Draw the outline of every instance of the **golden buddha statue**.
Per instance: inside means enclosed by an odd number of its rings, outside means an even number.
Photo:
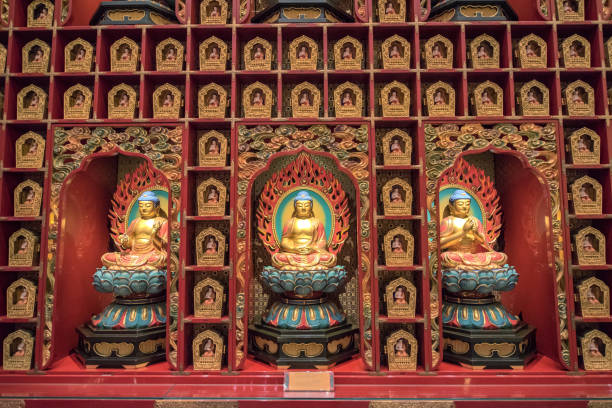
[[[336,255],[327,251],[326,235],[323,223],[313,213],[313,199],[306,190],[301,190],[294,199],[294,211],[291,218],[286,222],[283,228],[279,252],[272,254],[272,263],[278,270],[319,270],[333,268],[336,264]]]
[[[166,249],[168,230],[168,224],[167,220],[160,211],[160,200],[152,191],[145,191],[138,198],[139,217],[134,219],[130,224],[125,234],[119,235],[120,247],[120,252],[105,253],[101,258],[103,265],[109,269],[116,270],[154,270],[166,268]]]

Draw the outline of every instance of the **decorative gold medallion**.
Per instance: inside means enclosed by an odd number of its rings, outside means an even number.
[[[417,341],[412,334],[404,330],[398,330],[391,334],[386,341],[385,352],[387,356],[389,371],[411,371],[416,370],[416,364],[418,349],[418,345]]]
[[[223,267],[224,265],[225,251],[226,242],[225,244],[225,236],[215,229],[211,227],[209,227],[198,234],[196,238],[196,255],[197,265],[204,266],[210,266]]]
[[[498,41],[490,35],[483,34],[476,37],[470,42],[469,46],[468,61],[470,59],[472,68],[478,69],[499,68],[500,66],[500,47]]]
[[[390,282],[386,287],[385,296],[387,311],[387,316],[391,318],[414,318],[415,314],[417,297],[417,292],[413,283],[402,277],[400,277]]]
[[[610,317],[610,289],[603,281],[593,277],[589,278],[585,279],[577,286],[579,297],[581,316],[586,318],[595,317]]]
[[[290,66],[292,70],[317,70],[318,54],[318,46],[316,42],[309,37],[303,35],[290,42],[288,53],[289,53]]]
[[[211,83],[199,89],[198,96],[198,110],[199,118],[225,118],[227,103],[227,91],[221,86],[215,83]]]
[[[549,116],[549,90],[544,84],[536,80],[531,80],[521,86],[517,100],[518,106],[522,115],[527,116]]]
[[[36,285],[27,279],[21,278],[12,283],[8,288],[6,293],[7,317],[12,318],[32,318],[34,315],[34,309],[36,301],[36,293],[37,289]]]
[[[201,135],[198,142],[199,166],[204,167],[222,167],[226,165],[227,147],[227,140],[225,136],[217,131],[211,130]]]
[[[0,74],[4,74],[6,71],[7,51],[6,47],[2,44],[0,44]]]
[[[176,87],[170,84],[166,83],[156,88],[156,89],[153,93],[153,112],[154,118],[175,119],[179,119],[181,108],[183,104],[182,95],[181,91]]]
[[[21,370],[25,371],[30,370],[32,362],[34,339],[30,332],[23,330],[17,330],[6,337],[3,342],[3,370],[7,371],[16,370]]]
[[[226,24],[228,18],[228,14],[229,7],[227,2],[223,0],[203,0],[200,4],[200,24],[211,25],[221,25]]]
[[[9,266],[14,267],[30,267],[34,266],[34,257],[38,252],[38,238],[29,230],[22,228],[15,232],[10,236],[8,241],[9,251],[8,257],[9,259]]]
[[[382,188],[382,198],[384,210],[384,215],[410,215],[411,213],[413,196],[411,185],[401,178],[395,177],[387,182]]]
[[[292,117],[297,118],[319,118],[319,113],[321,98],[319,89],[314,85],[308,82],[303,82],[293,87],[291,94],[291,99]]]
[[[214,36],[212,36],[201,43],[199,47],[199,63],[201,71],[225,71],[228,57],[228,48],[226,43],[222,40]]]
[[[411,57],[410,43],[405,38],[398,35],[393,35],[385,40],[382,44],[381,49],[382,64],[384,69],[410,69],[410,55]]]
[[[347,81],[340,85],[338,85],[334,91],[334,99],[335,117],[360,117],[362,113],[363,103],[362,92],[360,88],[353,83]]]
[[[477,116],[503,116],[503,91],[501,87],[495,83],[487,80],[474,88],[471,100]]]
[[[426,41],[424,45],[423,58],[426,69],[452,69],[453,65],[453,46],[452,42],[442,35],[435,35]]]
[[[54,6],[53,2],[46,0],[33,0],[27,7],[27,27],[50,28],[53,26],[54,14]]]
[[[222,358],[224,350],[223,338],[216,332],[212,330],[205,330],[197,335],[194,339],[192,345],[194,370],[221,370]]]
[[[64,72],[91,72],[92,67],[94,60],[94,49],[92,45],[81,38],[77,38],[66,45],[64,52]]]
[[[210,278],[204,278],[195,285],[193,294],[194,304],[194,316],[200,318],[221,318],[222,314],[222,309],[224,297],[224,287],[217,281]]]
[[[588,371],[593,370],[612,370],[612,341],[608,335],[598,330],[589,330],[580,340],[580,346],[584,365],[584,369]]]
[[[185,59],[184,54],[184,47],[182,43],[173,38],[168,38],[159,43],[156,48],[156,67],[157,71],[171,71],[176,72],[181,71],[183,67],[183,63]]]
[[[137,93],[132,86],[122,83],[113,87],[109,92],[107,97],[108,111],[108,115],[109,119],[134,119],[136,110],[137,100]]]
[[[518,66],[521,68],[546,68],[547,64],[547,44],[542,38],[532,33],[524,37],[518,42],[518,45],[515,49],[515,55],[518,61]]]
[[[15,160],[17,168],[41,168],[43,165],[45,149],[45,138],[34,132],[30,131],[20,136],[16,141],[15,152]]]
[[[221,216],[225,215],[226,192],[226,188],[223,183],[216,179],[212,178],[208,178],[208,179],[200,183],[197,188],[197,198],[198,216]]]
[[[584,0],[556,0],[557,12],[557,16],[559,21],[563,22],[574,21],[585,21],[585,9]]]
[[[406,132],[399,129],[393,129],[385,134],[382,139],[381,148],[383,152],[383,160],[385,166],[397,166],[410,165],[411,163],[412,149],[412,139]]]
[[[22,49],[22,73],[45,73],[49,72],[49,65],[51,50],[50,46],[45,42],[39,39],[35,39],[26,43]]]
[[[571,201],[572,199],[575,214],[580,215],[598,215],[602,214],[602,185],[596,180],[586,175],[575,180],[571,186]]]
[[[591,49],[589,41],[585,38],[577,34],[575,34],[563,40],[561,47],[561,55],[564,68],[591,68]]]
[[[606,247],[606,238],[599,230],[589,226],[579,230],[577,234],[574,235],[574,243],[577,256],[578,265],[605,265],[606,261],[605,255]]]
[[[570,142],[572,161],[573,164],[600,164],[600,146],[601,144],[599,135],[589,128],[584,127],[573,132],[570,136]]]
[[[89,119],[91,110],[92,100],[92,93],[90,89],[80,84],[77,84],[67,89],[64,94],[64,119]]]
[[[14,190],[14,217],[36,217],[40,215],[40,211],[42,199],[42,187],[37,183],[31,180],[25,180],[19,184]]]
[[[377,6],[379,21],[383,23],[401,23],[406,21],[406,0],[377,0]]]
[[[17,120],[43,120],[46,113],[47,101],[47,93],[40,88],[34,85],[30,85],[23,88],[17,95]]]
[[[425,100],[425,105],[427,108],[427,112],[428,116],[436,117],[445,116],[455,116],[455,89],[447,83],[438,80],[437,82],[429,86],[426,91]]]
[[[337,70],[360,70],[362,67],[364,54],[363,53],[363,47],[360,41],[350,36],[346,36],[334,43],[334,68]]]
[[[380,102],[382,109],[382,115],[385,117],[406,117],[410,115],[410,91],[407,86],[397,81],[393,81],[382,88],[380,95]]]
[[[138,68],[140,49],[138,43],[127,37],[123,37],[116,41],[111,45],[110,50],[111,72],[135,72]]]
[[[254,71],[269,71],[271,68],[272,58],[273,56],[272,47],[270,43],[264,39],[259,37],[255,37],[246,43],[243,54],[245,70]]]
[[[396,227],[385,234],[383,246],[385,257],[385,265],[388,267],[399,267],[412,266],[414,257],[414,239],[411,233],[407,230],[401,227]]]
[[[567,114],[571,116],[594,116],[595,112],[594,103],[594,90],[589,84],[581,80],[577,80],[567,85],[563,91],[563,104],[566,105]]]
[[[268,86],[258,81],[244,88],[242,96],[242,101],[244,112],[246,118],[271,118],[272,106],[274,102],[272,90]]]

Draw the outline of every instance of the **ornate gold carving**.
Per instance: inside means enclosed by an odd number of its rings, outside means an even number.
[[[462,16],[470,18],[487,17],[492,17],[496,16],[499,12],[499,7],[495,6],[487,5],[482,6],[462,6],[459,8],[459,12]]]
[[[503,116],[503,91],[501,87],[495,83],[487,80],[474,88],[471,100],[475,110],[476,116]]]
[[[562,53],[561,53],[563,64],[565,68],[591,68],[591,50],[589,41],[585,37],[575,34],[563,40],[561,47]]]
[[[469,48],[468,58],[471,62],[472,67],[476,69],[499,68],[500,66],[500,47],[498,41],[488,34],[482,34],[470,41]]]
[[[64,93],[63,101],[64,103],[64,119],[89,119],[91,110],[92,100],[92,93],[90,89],[80,84],[76,84],[67,89]]]
[[[28,279],[20,278],[12,283],[7,289],[6,295],[7,317],[12,318],[32,318],[34,315],[34,308],[36,301],[37,286]]]
[[[29,179],[18,184],[14,191],[14,217],[37,217],[40,215],[40,211],[42,199],[42,187],[37,183]]]
[[[295,118],[315,118],[319,117],[319,113],[321,98],[319,89],[314,85],[308,82],[303,82],[292,88],[291,97],[292,116]]]
[[[107,16],[109,20],[120,22],[130,21],[131,22],[137,22],[141,20],[146,16],[146,12],[142,10],[112,10],[107,12]]]
[[[597,401],[589,401],[588,404],[587,408],[608,408],[612,407],[612,400],[599,400]]]
[[[385,257],[385,266],[413,266],[414,250],[414,238],[410,232],[401,227],[396,227],[385,234],[383,245]]]
[[[227,147],[227,140],[224,135],[216,131],[212,130],[201,135],[198,144],[199,166],[206,167],[222,167],[226,165]]]
[[[94,60],[94,48],[90,43],[81,38],[77,38],[66,45],[64,51],[64,72],[91,72],[92,65]]]
[[[255,336],[254,339],[256,347],[260,350],[263,351],[267,352],[269,354],[276,354],[278,351],[278,344],[276,343],[271,340],[263,338],[259,336]]]
[[[167,25],[174,24],[176,23],[172,20],[168,19],[159,14],[154,12],[150,12],[149,16],[152,21],[154,25]]]
[[[385,290],[385,297],[387,310],[387,314],[389,317],[410,318],[414,318],[417,298],[417,291],[413,283],[402,277],[400,277],[388,283]]]
[[[223,0],[203,0],[200,4],[200,24],[211,25],[221,25],[226,24],[227,20],[228,20],[229,8],[228,2]]]
[[[205,330],[197,335],[193,341],[192,346],[194,370],[220,370],[224,348],[223,338],[216,332],[212,330]]]
[[[30,267],[34,265],[34,257],[38,252],[38,238],[29,230],[22,228],[15,232],[9,237],[8,244],[9,248],[8,261],[9,266],[14,267]]]
[[[272,46],[268,41],[260,37],[255,37],[245,44],[243,54],[245,70],[256,71],[266,71],[270,70],[273,56]]]
[[[599,135],[589,128],[584,127],[573,132],[570,136],[570,141],[572,161],[573,164],[600,164],[600,147],[601,143]]]
[[[455,116],[455,90],[447,83],[441,81],[437,81],[429,86],[426,91],[425,100],[428,115],[433,117],[446,116]]]
[[[17,95],[17,120],[43,120],[46,113],[47,103],[47,93],[40,88],[34,85],[30,85],[23,88]]]
[[[597,215],[602,214],[602,185],[596,180],[586,175],[575,180],[571,186],[571,198],[573,202],[574,213],[578,215]]]
[[[411,54],[410,43],[405,38],[398,35],[394,35],[383,41],[381,48],[382,64],[384,69],[410,69],[410,58]]]
[[[316,357],[322,354],[324,350],[323,344],[311,342],[309,343],[287,343],[283,344],[281,349],[284,354],[295,358],[300,357],[301,354],[304,353],[305,357],[311,358]]]
[[[451,21],[451,20],[454,16],[456,13],[455,9],[450,9],[435,16],[428,19],[428,21],[441,22],[446,22]]]
[[[242,101],[244,112],[246,118],[271,118],[272,107],[274,100],[272,91],[268,86],[258,81],[244,88],[242,95]]]
[[[51,50],[50,46],[45,42],[39,39],[35,39],[25,44],[22,50],[22,72],[27,73],[45,73],[49,72],[49,65]]]
[[[113,43],[110,48],[110,52],[111,72],[135,72],[138,68],[138,64],[140,56],[140,49],[138,43],[127,37],[123,37]]]
[[[199,65],[201,71],[225,71],[228,57],[228,48],[226,43],[222,40],[214,36],[212,36],[201,43],[199,47]]]
[[[337,70],[360,70],[362,66],[364,56],[363,51],[363,47],[360,41],[350,36],[346,36],[334,43],[334,68]]]
[[[327,346],[327,351],[331,354],[336,354],[340,352],[349,348],[353,340],[352,334],[347,336],[343,337],[330,341]]]
[[[153,93],[153,114],[156,119],[162,118],[169,119],[179,119],[181,108],[183,104],[182,93],[178,88],[170,84],[166,83],[156,88],[156,89]]]
[[[173,38],[167,38],[159,43],[156,47],[155,57],[156,55],[156,67],[157,71],[173,71],[177,72],[182,70],[185,58],[184,53],[184,47],[181,42]]]
[[[145,354],[151,354],[155,353],[159,349],[165,349],[165,338],[159,338],[157,339],[150,339],[139,343],[138,345],[139,351]]]
[[[22,330],[17,330],[6,337],[3,342],[3,370],[7,371],[14,370],[29,370],[31,367],[33,353],[34,339],[32,335],[28,331]]]
[[[493,357],[494,353],[497,353],[498,357],[505,358],[512,356],[516,350],[516,345],[511,343],[485,343],[478,343],[474,345],[474,350],[476,354],[482,357]]]
[[[4,74],[6,71],[7,51],[6,47],[2,44],[0,44],[0,74]]]
[[[383,137],[381,147],[383,154],[384,165],[388,165],[392,166],[397,165],[410,165],[412,153],[412,139],[405,131],[398,129],[393,129],[385,134]]]
[[[108,115],[109,119],[133,119],[135,116],[137,101],[137,93],[132,86],[122,83],[113,87],[109,92],[107,97],[108,109]]]
[[[27,7],[27,27],[51,28],[53,24],[54,16],[54,6],[53,2],[46,0],[33,0]]]
[[[391,334],[386,340],[385,351],[387,355],[388,365],[390,371],[407,371],[416,370],[416,362],[418,350],[418,345],[417,341],[412,334],[404,330],[398,330]]]
[[[424,45],[423,58],[426,69],[451,69],[453,66],[453,46],[452,42],[442,35],[435,35],[426,41]]]
[[[612,340],[604,333],[598,330],[589,330],[580,340],[581,350],[583,359],[584,369],[588,371],[593,370],[612,370]]]
[[[601,232],[594,228],[589,226],[582,229],[576,234],[574,236],[574,242],[578,263],[580,265],[604,265],[606,260],[605,256],[606,244],[606,238]]]
[[[303,20],[314,19],[318,18],[321,14],[321,9],[314,7],[289,7],[282,10],[285,17],[289,19],[298,20],[298,19]]]
[[[388,117],[405,117],[410,115],[410,91],[407,86],[397,81],[393,81],[382,88],[380,95],[380,103],[382,107],[383,116]]]
[[[549,89],[543,84],[536,80],[531,80],[521,86],[517,100],[518,106],[522,115],[529,116],[549,116]]]
[[[318,46],[316,42],[309,37],[303,35],[290,42],[288,52],[289,54],[290,66],[292,70],[317,70],[318,52]]]
[[[542,38],[532,33],[524,37],[518,42],[518,46],[515,49],[515,55],[518,60],[519,67],[524,68],[546,68],[547,64],[547,44]]]
[[[204,318],[220,318],[222,315],[222,310],[224,298],[225,298],[223,286],[216,280],[209,278],[205,278],[197,283],[194,288],[193,296],[194,302],[194,313],[195,317]]]
[[[0,408],[26,408],[25,401],[26,400],[18,400],[15,399],[11,400],[4,400],[0,401]]]
[[[406,0],[377,0],[377,9],[378,13],[379,21],[383,23],[400,23],[406,21]]]
[[[103,357],[110,357],[114,354],[118,357],[126,357],[131,355],[134,351],[134,346],[132,343],[124,342],[99,342],[93,344],[93,350],[96,355]]]
[[[411,185],[401,178],[395,177],[387,182],[382,188],[382,199],[384,211],[384,215],[410,215],[411,213],[413,196]]]
[[[225,118],[225,114],[227,105],[227,93],[223,87],[215,83],[211,83],[199,89],[198,96],[198,112],[200,118]]]
[[[360,117],[362,113],[363,101],[362,92],[360,88],[353,83],[347,81],[340,85],[338,85],[334,91],[334,100],[335,116],[340,118],[349,117]]]
[[[563,92],[563,104],[566,105],[568,115],[573,116],[592,116],[595,114],[594,95],[594,90],[589,84],[581,80],[577,80],[567,85]]]
[[[224,264],[225,246],[226,248],[225,236],[215,229],[211,227],[209,227],[198,234],[196,238],[196,251],[197,265],[208,266],[215,266],[222,267]]]
[[[201,182],[197,188],[197,198],[198,216],[222,216],[225,214],[226,192],[226,188],[223,183],[216,179],[211,177]]]
[[[577,287],[579,296],[580,308],[582,317],[610,317],[610,289],[603,281],[595,277],[591,277],[583,280]]]
[[[444,343],[445,347],[452,351],[455,354],[465,354],[469,352],[470,347],[469,343],[456,339],[454,339],[444,338]]]
[[[585,9],[584,0],[556,0],[557,12],[557,16],[558,20],[563,22],[572,21],[585,21]]]

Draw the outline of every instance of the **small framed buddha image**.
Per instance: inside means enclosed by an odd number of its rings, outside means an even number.
[[[499,42],[491,36],[486,34],[483,34],[476,37],[470,41],[469,46],[468,59],[471,63],[472,68],[479,69],[500,68],[500,49]]]
[[[30,85],[23,88],[17,95],[17,120],[40,120],[44,119],[47,109],[47,93],[40,88],[34,85]]]
[[[10,267],[30,267],[34,266],[35,260],[35,255],[38,256],[38,239],[36,235],[27,229],[21,228],[12,234],[9,238],[8,244],[9,250],[8,259]]]
[[[214,178],[209,178],[200,183],[197,188],[197,206],[198,216],[221,216],[225,215],[226,194],[227,195],[225,184]]]
[[[182,70],[185,57],[184,56],[184,47],[182,43],[173,38],[168,38],[159,43],[156,48],[156,67],[157,71],[172,71],[176,72]]]
[[[405,38],[398,35],[393,35],[382,42],[381,53],[383,69],[410,69],[410,43]]]
[[[273,56],[271,43],[264,39],[256,36],[245,44],[243,54],[245,70],[254,71],[269,71],[271,68],[272,60]]]
[[[564,68],[591,68],[591,53],[590,44],[588,40],[582,36],[575,34],[562,41],[561,45],[561,50],[560,54]]]
[[[591,277],[581,281],[577,287],[578,291],[578,298],[580,306],[581,316],[586,318],[593,317],[610,317],[610,289],[603,281],[598,279],[595,277]]]
[[[47,28],[51,28],[53,24],[54,14],[54,5],[52,1],[46,0],[33,0],[27,7],[27,27]]]
[[[606,256],[605,252],[606,246],[606,240],[604,235],[595,228],[589,226],[579,230],[577,234],[574,235],[574,243],[576,251],[578,263],[580,265],[606,265]]]
[[[406,0],[376,0],[378,15],[380,23],[400,23],[406,21]]]
[[[413,197],[411,185],[401,178],[395,177],[384,184],[382,188],[382,199],[384,211],[384,215],[411,215],[412,203]]]
[[[412,266],[414,257],[414,239],[411,233],[402,227],[396,227],[385,234],[383,246],[385,257],[385,265],[397,267]]]
[[[602,214],[602,185],[596,180],[586,175],[575,180],[571,186],[571,197],[573,204],[575,215],[598,215]]]
[[[7,51],[6,47],[2,44],[0,42],[0,74],[4,74],[6,71]]]
[[[612,10],[610,2],[610,0],[602,0],[601,16],[602,20],[609,21],[612,19]]]
[[[589,128],[584,127],[571,133],[570,138],[570,145],[572,161],[573,164],[600,164],[600,147],[601,143],[599,135]]]
[[[215,83],[211,83],[199,89],[198,96],[198,112],[199,118],[225,118],[227,103],[227,91],[221,86]]]
[[[81,38],[77,38],[66,45],[64,52],[64,67],[65,72],[82,72],[87,73],[91,71],[94,60],[94,47],[89,43]]]
[[[246,118],[271,118],[272,112],[272,107],[274,102],[272,90],[266,85],[260,82],[256,82],[245,87],[242,93],[242,101],[244,113]]]
[[[585,371],[591,371],[612,370],[612,341],[608,335],[601,331],[597,330],[590,330],[584,334],[580,340],[580,347]]]
[[[476,116],[503,116],[503,91],[501,87],[495,83],[490,81],[485,81],[475,87],[472,93],[471,102]]]
[[[92,100],[92,93],[89,88],[80,84],[77,84],[67,89],[64,94],[64,119],[89,119],[91,110]]]
[[[199,139],[198,146],[198,164],[202,167],[222,167],[226,165],[227,149],[227,138],[222,133],[212,130],[202,134]]]
[[[334,101],[335,117],[361,117],[363,106],[363,98],[361,89],[355,84],[347,81],[342,84],[337,86],[334,91]]]
[[[426,41],[424,45],[423,58],[426,69],[452,69],[453,65],[453,46],[452,42],[442,35],[435,35]]]
[[[30,131],[20,136],[16,141],[15,152],[15,162],[17,168],[39,168],[43,167],[45,148],[45,139],[37,133]]]
[[[574,21],[585,21],[585,9],[584,0],[556,0],[557,12],[557,16],[559,21],[563,22]]]
[[[196,259],[197,265],[204,266],[224,267],[224,263],[226,244],[224,235],[216,229],[210,227],[203,230],[196,236]]]
[[[303,82],[292,88],[291,97],[292,117],[297,118],[318,118],[321,101],[320,91],[316,86],[308,82]]]
[[[21,278],[12,283],[7,290],[7,317],[12,318],[32,318],[34,315],[34,309],[36,301],[36,293],[37,289],[36,285],[27,279]]]
[[[223,338],[216,332],[212,330],[205,330],[197,335],[193,341],[192,347],[193,357],[193,362],[194,370],[207,370],[212,371],[221,370],[222,360],[224,349]]]
[[[518,108],[522,115],[527,116],[549,116],[549,90],[544,84],[536,80],[532,80],[520,86],[519,94],[517,97]]]
[[[605,50],[606,62],[608,67],[612,67],[612,37],[610,37],[605,43]]]
[[[49,65],[51,50],[50,46],[45,42],[38,39],[27,42],[22,49],[22,73],[45,73],[49,72]]]
[[[413,283],[402,277],[392,280],[386,287],[385,292],[385,298],[387,310],[387,316],[397,318],[414,318],[415,314],[417,297],[417,292]]]
[[[29,179],[18,184],[14,191],[14,217],[38,217],[40,213],[42,198],[42,187],[37,183]]]
[[[515,56],[517,60],[517,65],[521,68],[546,68],[547,64],[547,44],[542,38],[532,33],[520,39],[517,46],[515,48]]]
[[[133,40],[127,37],[123,37],[113,43],[110,48],[110,52],[111,72],[135,72],[138,68],[140,49],[139,45]]]
[[[224,0],[203,0],[200,4],[200,24],[207,25],[221,25],[226,24],[228,19],[228,15],[229,9],[228,2]]]
[[[3,370],[8,371],[16,370],[23,371],[31,370],[32,360],[34,345],[34,338],[30,332],[25,330],[20,329],[8,335],[3,341]]]
[[[383,161],[385,166],[403,166],[411,164],[412,148],[412,139],[405,131],[398,129],[393,129],[385,134],[382,139],[381,148],[383,152]]]
[[[589,84],[581,80],[577,80],[567,85],[563,91],[563,102],[566,107],[567,115],[574,116],[594,116],[595,112],[594,101],[594,90]]]
[[[427,87],[425,98],[425,104],[428,116],[436,117],[453,116],[455,115],[455,89],[447,83],[438,80],[437,82]]]
[[[195,286],[193,295],[194,303],[194,316],[200,318],[221,318],[224,298],[224,287],[217,281],[210,278],[201,279]]]
[[[201,43],[199,47],[199,65],[201,71],[224,71],[226,68],[228,57],[228,48],[226,43],[222,40],[214,36],[212,36]]]
[[[108,112],[108,119],[135,119],[136,109],[138,101],[137,92],[133,87],[124,83],[122,83],[115,86],[109,91],[107,96]]]
[[[182,93],[178,88],[170,84],[167,83],[157,87],[153,93],[153,114],[155,119],[176,119],[180,118],[181,109],[183,104]]]
[[[346,36],[334,43],[334,68],[337,70],[360,70],[362,67],[364,54],[363,53],[363,47],[360,41],[350,36]]]
[[[289,51],[288,49],[291,70],[317,70],[318,54],[318,46],[316,42],[309,37],[303,35],[290,42],[289,46]]]
[[[399,330],[392,333],[386,340],[385,351],[387,357],[388,365],[390,371],[412,371],[416,370],[416,364],[418,348],[418,344],[414,336],[406,330]]]

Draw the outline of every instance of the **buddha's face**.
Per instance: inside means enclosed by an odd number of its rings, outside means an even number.
[[[454,215],[458,216],[463,218],[468,216],[470,211],[471,201],[470,199],[459,199],[454,201],[451,205]]]
[[[139,212],[141,217],[144,218],[151,218],[156,216],[157,214],[157,208],[156,204],[152,201],[139,201],[138,204]]]
[[[311,216],[312,212],[312,202],[308,200],[299,200],[294,203],[296,217],[301,218],[308,218]]]

